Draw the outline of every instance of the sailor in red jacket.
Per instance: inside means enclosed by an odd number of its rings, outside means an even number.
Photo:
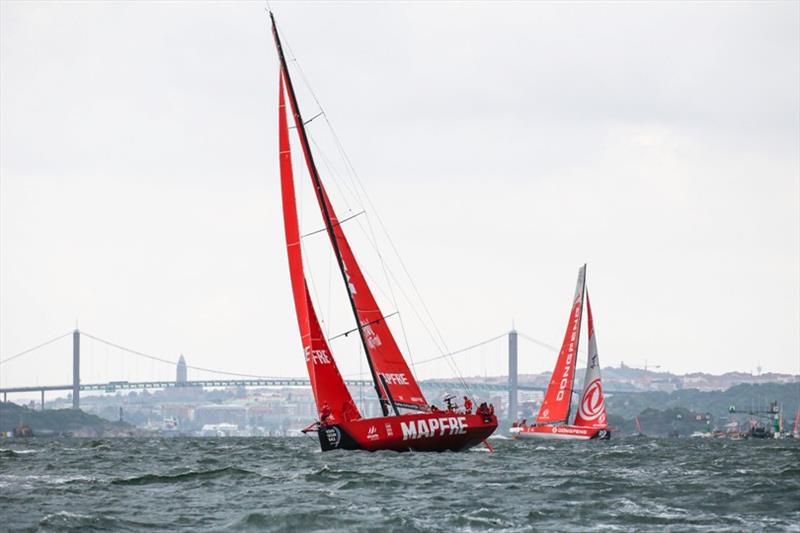
[[[322,424],[326,424],[328,420],[331,416],[332,412],[326,400],[322,406],[320,413],[320,420]]]
[[[470,414],[472,410],[473,404],[471,400],[466,396],[464,396],[464,408],[465,414]]]

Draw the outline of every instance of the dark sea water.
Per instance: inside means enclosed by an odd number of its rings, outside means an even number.
[[[608,442],[581,442],[533,443],[494,439],[495,454],[481,449],[463,453],[320,452],[315,441],[293,438],[207,439],[176,438],[172,439],[33,439],[26,441],[0,441],[0,530],[20,531],[251,530],[370,530],[419,531],[524,530],[582,531],[602,529],[627,531],[700,530],[716,531],[781,530],[800,531],[800,441],[724,441],[705,439],[616,438]]]

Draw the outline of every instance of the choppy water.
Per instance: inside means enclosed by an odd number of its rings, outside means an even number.
[[[549,443],[494,441],[495,453],[479,450],[458,454],[320,452],[316,443],[306,439],[81,439],[0,441],[0,530],[46,531],[131,530],[367,530],[436,531],[500,529],[507,530],[733,530],[800,530],[800,441],[721,441],[701,439],[613,439],[609,442]]]

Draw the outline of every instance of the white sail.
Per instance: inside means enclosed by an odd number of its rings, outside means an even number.
[[[575,425],[597,428],[608,428],[604,398],[601,381],[601,376],[595,331],[589,297],[587,289],[586,302],[588,322],[588,362],[585,375],[584,386],[575,420]]]

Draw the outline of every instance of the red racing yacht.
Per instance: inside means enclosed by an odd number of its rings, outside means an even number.
[[[579,271],[577,284],[567,328],[557,361],[535,423],[531,426],[513,427],[509,430],[513,437],[521,439],[534,439],[539,438],[576,440],[601,439],[610,439],[610,432],[607,422],[593,319],[588,294],[585,287],[586,265],[582,265]],[[573,424],[569,424],[573,385],[580,334],[584,295],[586,296],[586,306],[588,317],[588,362],[585,375],[583,390]]]
[[[273,34],[280,62],[279,85],[279,155],[284,225],[293,298],[308,372],[320,420],[305,431],[316,431],[323,451],[334,450],[461,451],[482,443],[498,426],[494,414],[432,410],[404,358],[363,274],[320,177],[309,142],[273,15],[270,13]],[[292,166],[288,111],[291,115],[305,163],[355,321],[355,325],[364,351],[383,416],[376,418],[363,418],[342,377],[319,322],[306,282]]]

